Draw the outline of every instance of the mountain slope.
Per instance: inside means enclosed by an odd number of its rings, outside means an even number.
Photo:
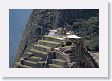
[[[98,29],[99,25],[98,19],[99,17],[99,11],[96,9],[74,9],[76,10],[68,9],[55,10],[53,9],[34,9],[29,19],[29,21],[26,27],[22,37],[21,42],[18,48],[17,54],[15,62],[18,61],[19,61],[19,59],[23,54],[26,51],[33,45],[38,42],[39,38],[40,40],[44,34],[48,33],[49,29],[54,29],[58,27],[62,27],[62,28],[66,27],[69,30],[73,30],[75,34],[81,36],[85,38],[85,42],[87,49],[89,49],[91,51],[95,51],[95,52],[99,50],[98,48],[99,48],[98,38],[99,36],[99,31],[98,33],[99,27]]]

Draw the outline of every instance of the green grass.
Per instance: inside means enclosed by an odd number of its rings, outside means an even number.
[[[17,65],[23,68],[32,68],[29,66],[20,64],[20,62],[16,62]]]
[[[51,36],[45,35],[43,37],[53,38],[56,39],[60,37],[56,36]]]
[[[27,54],[33,54],[31,52],[27,52]]]
[[[33,64],[37,64],[37,62],[29,61],[30,60],[25,60],[25,61]]]
[[[72,46],[63,46],[65,47],[60,47],[63,48],[70,48]]]
[[[49,66],[56,68],[64,68],[62,66],[54,64],[49,64]]]
[[[57,59],[51,59],[54,61],[66,63],[66,61],[65,60]]]
[[[59,44],[61,43],[51,41],[43,40],[39,40],[39,42],[42,42],[55,44]]]
[[[30,51],[43,54],[46,55],[47,55],[47,52],[43,52],[35,49],[30,49]]]
[[[45,61],[35,62],[27,60],[26,61],[33,64],[41,64],[45,63]]]
[[[50,49],[50,47],[42,45],[37,44],[35,45],[34,46],[45,48],[48,49]]]
[[[29,58],[36,59],[43,59],[40,57],[33,56]]]
[[[42,64],[40,63],[45,63],[45,61],[40,62],[42,61],[36,63]]]

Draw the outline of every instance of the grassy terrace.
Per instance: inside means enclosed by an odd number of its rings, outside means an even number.
[[[37,62],[30,61],[28,60],[24,60],[27,62],[33,64],[37,64]]]
[[[26,61],[32,64],[41,64],[45,63],[45,61],[35,62],[27,60]]]
[[[41,62],[36,62],[40,64],[45,63],[45,61],[44,61],[39,61]]]
[[[17,65],[23,68],[32,68],[29,66],[20,64],[20,62],[16,62],[16,66]]]
[[[63,48],[70,48],[72,46],[63,46],[65,47],[60,47]]]
[[[43,59],[40,57],[33,56],[29,58],[36,59]]]
[[[30,51],[43,54],[46,55],[47,55],[47,52],[43,52],[36,49],[30,49]]]
[[[27,52],[27,54],[33,54],[31,52]]]
[[[53,39],[57,39],[61,37],[57,36],[51,36],[46,35],[42,36],[45,38],[45,37]]]
[[[50,47],[42,45],[37,44],[35,45],[34,46],[45,48],[48,49],[50,49]]]
[[[54,61],[66,63],[66,61],[65,60],[57,59],[51,59]]]
[[[27,60],[25,60],[25,62],[30,63],[36,65],[37,64],[41,64],[45,63],[45,61],[35,62]]]
[[[54,64],[49,64],[49,66],[56,68],[64,68],[62,66]]]
[[[54,44],[59,44],[61,43],[51,41],[43,40],[39,40],[39,42],[42,42]]]

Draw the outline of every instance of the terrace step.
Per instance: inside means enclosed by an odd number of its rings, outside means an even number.
[[[31,49],[29,50],[34,53],[32,54],[37,57],[41,57],[44,61],[45,60],[48,54],[49,53],[45,52],[35,49]]]
[[[33,53],[31,52],[26,52],[21,56],[24,57],[28,57],[33,55]]]
[[[62,41],[58,38],[61,38],[58,36],[52,36],[45,35],[43,36],[43,40],[44,40],[56,42],[60,42]]]
[[[66,60],[66,58],[63,54],[59,53],[56,53],[56,59],[59,59]]]
[[[62,68],[64,67],[59,65],[53,64],[49,64],[49,68]]]
[[[45,62],[44,61],[42,62],[33,62],[28,60],[24,60],[20,62],[22,63],[21,64],[32,67],[37,68],[42,68]]]
[[[67,63],[66,60],[56,59],[52,59],[52,64],[60,65],[64,67],[67,67]]]
[[[32,67],[25,65],[21,64],[20,62],[16,62],[16,65],[20,68],[32,68]]]
[[[49,41],[45,40],[39,40],[39,44],[42,45],[43,45],[53,48],[61,44],[58,42]]]
[[[31,57],[27,59],[34,62],[42,61],[42,58],[41,57],[31,56]]]
[[[48,52],[50,49],[50,47],[43,45],[42,45],[37,44],[33,46],[37,48],[36,49],[44,52]]]

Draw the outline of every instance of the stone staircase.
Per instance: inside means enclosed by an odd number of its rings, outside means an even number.
[[[46,67],[53,68],[66,68],[67,66],[67,62],[65,57],[62,57],[64,56],[59,54],[61,53],[57,53],[53,56],[55,56],[55,58],[53,57],[49,59],[48,60],[49,53],[52,47],[53,48],[58,47],[60,45],[60,41],[62,40],[58,39],[60,37],[54,36],[49,36],[45,35],[44,37],[43,35],[43,39],[38,41],[38,44],[36,44],[33,46],[26,52],[22,55],[19,61],[20,62],[16,62],[16,67],[21,68],[41,68],[45,67],[46,69]],[[52,56],[51,54],[50,58]],[[44,65],[48,64],[47,65],[47,66]]]

